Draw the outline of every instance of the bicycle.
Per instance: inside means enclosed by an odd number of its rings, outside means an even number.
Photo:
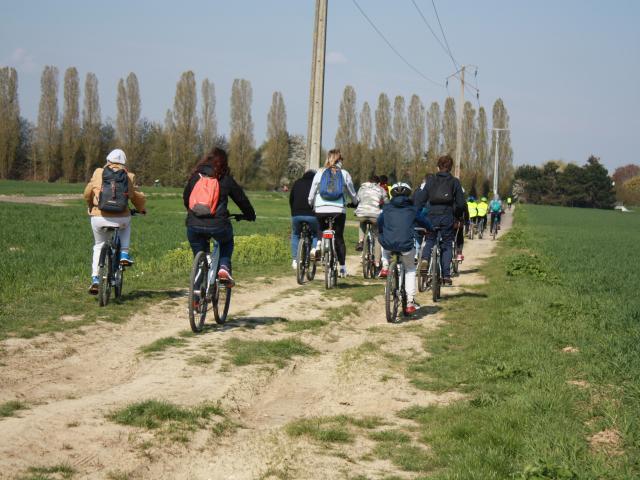
[[[389,267],[389,273],[386,280],[385,289],[385,310],[387,322],[394,323],[398,320],[398,310],[401,305],[404,316],[407,305],[407,296],[405,286],[405,269],[402,260],[402,252],[391,252],[392,258]]]
[[[450,268],[452,275],[459,276],[459,265],[460,261],[457,260],[457,252],[458,250],[457,245],[457,241],[459,230],[459,228],[454,230],[454,236],[452,242],[452,250],[453,254],[452,256]]]
[[[477,221],[475,216],[474,218],[473,218],[469,220],[468,237],[472,241],[474,237],[477,232]]]
[[[436,236],[436,242],[432,248],[430,260],[427,270],[423,271],[419,264],[418,273],[419,277],[418,287],[419,291],[423,292],[431,288],[432,292],[432,298],[435,303],[441,296],[442,274],[442,248],[443,240],[441,230],[438,226],[434,229]]]
[[[423,272],[420,266],[422,258],[422,253],[426,244],[426,236],[427,230],[420,227],[416,227],[415,231],[422,236],[422,241],[419,247],[419,250],[417,256],[417,264],[418,268],[416,274],[417,287],[419,292],[423,292],[427,290],[428,286],[428,271]]]
[[[314,279],[316,271],[316,259],[315,254],[312,259],[310,251],[312,247],[312,230],[308,222],[302,222],[300,237],[297,250],[296,261],[297,261],[296,274],[297,283],[301,285],[304,284],[305,275],[308,281],[312,281]]]
[[[114,288],[115,298],[119,299],[122,295],[125,266],[120,263],[121,246],[119,234],[119,227],[102,227],[103,230],[111,233],[111,237],[106,241],[101,250],[99,260],[99,270],[98,274],[99,278],[98,298],[100,307],[106,306],[109,302],[112,288]],[[135,216],[138,213],[136,209],[130,209],[131,216]]]
[[[328,228],[324,230],[322,235],[321,252],[325,274],[325,285],[326,289],[331,289],[337,285],[338,269],[337,255],[335,245],[335,231],[332,227],[337,217],[328,217]]]
[[[365,279],[371,279],[375,277],[377,273],[377,270],[375,254],[375,246],[376,238],[373,232],[374,224],[370,221],[366,220],[365,223],[365,233],[363,241],[362,259],[363,275]]]
[[[188,303],[189,320],[191,329],[195,334],[203,331],[209,306],[213,310],[215,322],[221,325],[225,323],[227,318],[231,299],[231,286],[225,282],[219,280],[217,274],[219,269],[220,253],[219,243],[213,239],[212,254],[204,251],[199,251],[194,258],[190,276]],[[245,217],[240,214],[231,214],[237,222]]]
[[[480,219],[478,225],[478,238],[481,239],[482,239],[484,234],[484,230],[486,227],[486,216],[484,217],[480,217]]]
[[[492,217],[490,230],[490,234],[492,238],[492,240],[495,240],[498,233],[500,220],[499,222],[499,216],[496,214],[492,213]]]

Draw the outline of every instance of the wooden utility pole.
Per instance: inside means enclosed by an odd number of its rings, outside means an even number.
[[[492,130],[496,132],[495,150],[494,161],[493,187],[494,196],[498,195],[498,189],[499,167],[499,137],[500,131],[507,131],[510,129],[504,128],[493,128]]]
[[[314,25],[312,66],[309,109],[308,120],[307,143],[307,168],[314,169],[318,169],[320,165],[320,155],[322,143],[322,132],[324,89],[325,65],[326,35],[326,25],[328,5],[328,0],[316,0],[315,20]]]
[[[464,96],[465,86],[465,66],[463,65],[460,70],[460,86],[461,86],[459,103],[458,106],[456,140],[456,148],[455,163],[454,176],[458,178],[460,177],[460,169],[462,149],[462,137],[463,115]]]

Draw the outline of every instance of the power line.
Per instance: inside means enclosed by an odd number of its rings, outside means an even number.
[[[420,76],[431,83],[440,87],[443,87],[444,85],[430,78],[423,73],[407,60],[390,42],[367,15],[358,3],[357,0],[352,0],[352,2],[376,32],[396,55],[410,68]]]
[[[434,0],[432,0],[433,9],[434,9],[437,20],[445,43],[448,51],[452,59],[454,58],[449,45],[445,34],[440,20]],[[454,64],[458,63],[457,62],[456,63],[454,59]]]
[[[415,0],[411,0],[415,8],[418,12],[423,21],[433,36],[442,48],[445,53],[450,57],[453,63],[455,69],[458,70],[459,66],[454,58],[451,54],[450,50],[447,49],[435,32],[426,18],[424,14],[420,8],[417,4]]]

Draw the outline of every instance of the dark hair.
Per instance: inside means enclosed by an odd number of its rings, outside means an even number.
[[[385,175],[381,175],[379,178],[380,183],[388,183],[388,177]]]
[[[450,172],[452,168],[453,164],[453,160],[451,156],[449,155],[445,155],[438,158],[437,165],[440,170],[445,170]]]
[[[371,173],[369,177],[369,182],[374,183],[379,183],[380,181],[379,177],[373,173]]]
[[[193,170],[192,175],[197,173],[203,166],[209,166],[213,171],[213,177],[220,179],[225,176],[231,174],[228,165],[228,159],[226,151],[215,146],[211,151],[202,157]]]

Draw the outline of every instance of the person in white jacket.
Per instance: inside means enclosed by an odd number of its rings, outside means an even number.
[[[358,204],[357,195],[349,172],[342,168],[342,158],[340,150],[334,149],[328,152],[324,168],[320,169],[314,176],[308,198],[309,203],[313,208],[319,224],[317,249],[319,249],[322,236],[322,231],[328,228],[329,218],[335,218],[333,225],[335,232],[335,241],[337,258],[340,265],[340,276],[344,278],[347,274],[345,261],[346,257],[346,246],[344,240],[344,230],[346,219],[346,205],[345,192],[351,199],[351,204]],[[341,191],[328,194],[326,180],[329,177],[333,178],[334,183],[342,186]],[[335,182],[336,174],[340,174],[341,182]],[[328,170],[327,174],[323,185],[323,174]]]
[[[372,174],[368,182],[364,182],[360,187],[357,193],[358,201],[358,206],[355,212],[356,217],[360,218],[359,240],[355,251],[362,251],[367,222],[375,225],[382,210],[382,206],[388,199],[387,193],[379,184],[379,179],[376,175]],[[381,258],[381,252],[379,243],[377,240],[377,228],[373,228],[372,231],[376,239],[375,244],[375,257],[378,263]]]

